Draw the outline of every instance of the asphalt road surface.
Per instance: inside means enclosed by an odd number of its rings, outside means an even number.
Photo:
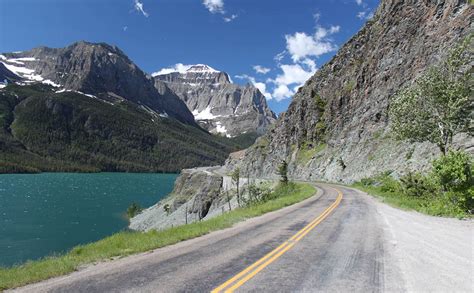
[[[318,194],[300,203],[238,224],[230,228],[149,252],[91,266],[74,273],[17,289],[22,292],[211,292],[305,292],[318,292],[433,291],[473,291],[472,223],[449,219],[434,220],[430,217],[391,208],[360,192],[344,187],[318,183]],[[461,246],[444,245],[452,239],[462,242]],[[433,236],[432,247],[422,241]],[[446,234],[445,228],[450,230],[452,234]],[[412,224],[422,222],[417,226]]]

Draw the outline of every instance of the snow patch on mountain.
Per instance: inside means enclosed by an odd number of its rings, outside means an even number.
[[[180,63],[177,64],[171,67],[165,68],[163,68],[158,71],[151,74],[154,77],[161,75],[164,75],[172,73],[178,73],[182,74],[191,73],[200,73],[204,74],[208,73],[213,74],[213,73],[217,73],[221,72],[217,70],[208,65],[204,64],[187,65]]]
[[[21,77],[27,79],[26,83],[33,82],[39,82],[50,85],[54,87],[61,87],[61,85],[54,82],[48,79],[44,79],[41,75],[35,74],[35,70],[25,67],[25,62],[32,62],[37,60],[36,58],[32,57],[11,58],[7,58],[3,55],[0,55],[0,59],[4,61],[0,61],[8,70]]]
[[[217,124],[216,125],[215,132],[225,134],[227,138],[228,136],[229,138],[231,137],[227,132],[227,131],[226,127],[222,125],[220,121],[219,121],[215,123]]]
[[[211,120],[219,117],[221,116],[216,116],[211,113],[211,109],[209,106],[202,111],[200,113],[197,109],[192,112],[196,120]]]

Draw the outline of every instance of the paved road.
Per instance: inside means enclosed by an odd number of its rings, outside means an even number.
[[[405,291],[407,287],[395,256],[386,235],[386,227],[373,199],[352,189],[321,184],[317,195],[296,205],[240,223],[231,228],[150,252],[92,266],[69,275],[21,288],[25,292],[208,292],[216,288],[224,290],[234,289],[238,292],[310,292],[319,291],[344,292]]]

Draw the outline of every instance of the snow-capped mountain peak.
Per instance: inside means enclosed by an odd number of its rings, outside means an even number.
[[[211,67],[207,65],[203,64],[197,64],[195,65],[191,65],[186,71],[186,72],[193,73],[218,73],[220,72]]]

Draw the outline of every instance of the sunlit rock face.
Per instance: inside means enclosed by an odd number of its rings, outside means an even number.
[[[269,126],[275,122],[276,116],[269,108],[263,95],[257,88],[249,84],[243,86],[232,83],[231,79],[227,73],[216,70],[207,65],[201,64],[190,66],[187,70],[180,72],[174,72],[154,75],[156,88],[164,88],[164,85],[169,88],[184,101],[200,125],[211,132],[229,137],[235,137],[247,133],[254,133],[261,135],[266,131]]]

